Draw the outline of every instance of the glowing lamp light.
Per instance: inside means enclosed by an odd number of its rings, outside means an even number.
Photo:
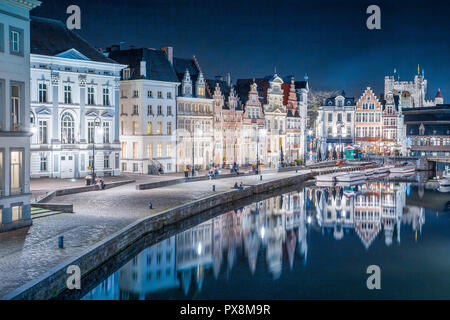
[[[34,135],[37,131],[37,128],[36,127],[32,127],[31,129],[31,133]]]
[[[261,236],[261,239],[264,239],[265,233],[265,229],[266,228],[262,227],[260,232]]]
[[[203,244],[199,243],[197,249],[197,254],[200,255],[201,255],[202,251],[202,245]]]
[[[309,215],[307,218],[307,223],[310,224],[311,224],[312,220],[312,219]]]

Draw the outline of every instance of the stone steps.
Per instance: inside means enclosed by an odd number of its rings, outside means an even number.
[[[64,213],[63,211],[53,211],[51,210],[34,207],[31,207],[31,218],[34,219],[51,216],[59,214]]]

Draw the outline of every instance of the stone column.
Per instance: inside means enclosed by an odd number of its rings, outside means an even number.
[[[80,102],[79,100],[80,110],[80,120],[79,127],[80,139],[79,143],[86,143],[85,132],[85,111],[86,91],[85,93],[86,87],[86,75],[79,75],[78,79],[79,81],[79,85],[80,91],[79,96]]]
[[[52,93],[52,108],[53,106],[52,115],[52,137],[51,139],[52,143],[59,143],[60,141],[60,137],[58,127],[59,129],[59,73],[55,72],[54,71],[51,75]]]

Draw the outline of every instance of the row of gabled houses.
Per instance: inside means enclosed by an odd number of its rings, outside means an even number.
[[[184,58],[175,57],[172,46],[159,49],[133,47],[123,44],[112,46],[100,52],[56,20],[31,17],[31,53],[30,112],[32,136],[31,141],[31,177],[81,178],[95,169],[97,175],[118,175],[121,171],[145,174],[228,167],[235,165],[254,165],[258,162],[275,166],[283,162],[304,158],[308,81],[297,81],[290,76],[283,79],[276,74],[270,77],[251,79],[239,79],[233,85],[229,75],[225,81],[222,77],[207,79],[196,57]]]
[[[221,76],[207,80],[195,56],[187,59],[174,56],[172,47],[157,49],[142,48],[138,49],[118,45],[107,49],[107,57],[128,66],[122,70],[120,106],[121,172],[154,173],[161,168],[165,172],[206,169],[248,165],[258,162],[275,165],[283,161],[286,156],[292,160],[304,158],[305,148],[306,107],[308,88],[307,81],[296,81],[290,76],[286,82],[278,75],[257,79],[238,79],[235,85],[231,83],[230,74],[225,80]]]
[[[359,98],[347,97],[344,91],[339,95],[325,99],[319,109],[316,129],[317,145],[317,157],[321,159],[339,158],[343,157],[343,151],[348,146],[357,146],[365,154],[432,156],[439,156],[446,157],[450,156],[450,133],[448,129],[448,114],[450,106],[444,104],[444,100],[439,88],[433,100],[426,100],[427,88],[427,81],[422,73],[414,77],[414,81],[400,81],[398,75],[386,76],[384,80],[384,93],[377,96],[371,88],[367,87]],[[429,128],[425,135],[425,127]],[[423,129],[421,134],[419,128]]]

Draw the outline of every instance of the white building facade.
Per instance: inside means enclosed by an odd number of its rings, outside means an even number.
[[[5,1],[1,0],[0,5],[0,232],[32,225],[30,205],[30,132],[29,114],[30,90],[30,32],[29,11],[35,7],[40,5],[40,1]]]
[[[66,36],[70,31],[59,21],[34,17],[31,22],[31,34],[32,52],[30,56],[31,78],[30,88],[31,104],[30,112],[32,137],[31,138],[31,177],[79,178],[93,172],[99,176],[120,175],[119,159],[120,153],[118,112],[119,108],[119,90],[120,70],[125,67],[105,57],[95,49],[73,33],[71,38]],[[59,48],[53,48],[51,53],[43,42],[44,33],[53,31],[52,37],[59,37],[64,44]]]
[[[319,109],[317,131],[316,135],[319,141],[319,148],[321,159],[328,159],[340,157],[346,145],[354,143],[355,129],[355,102],[354,98],[345,97],[345,93],[332,98],[325,99],[322,105]]]
[[[174,58],[173,65],[181,84],[177,98],[177,169],[180,173],[186,169],[190,171],[194,170],[208,169],[214,166],[214,139],[213,122],[214,100],[206,84],[206,80],[194,55],[191,59],[178,58]]]
[[[129,66],[122,71],[122,80],[120,86],[120,130],[121,152],[121,171],[145,174],[156,174],[176,171],[176,97],[179,84],[172,66],[164,50],[146,49],[127,49],[116,47],[109,53],[109,57]]]

